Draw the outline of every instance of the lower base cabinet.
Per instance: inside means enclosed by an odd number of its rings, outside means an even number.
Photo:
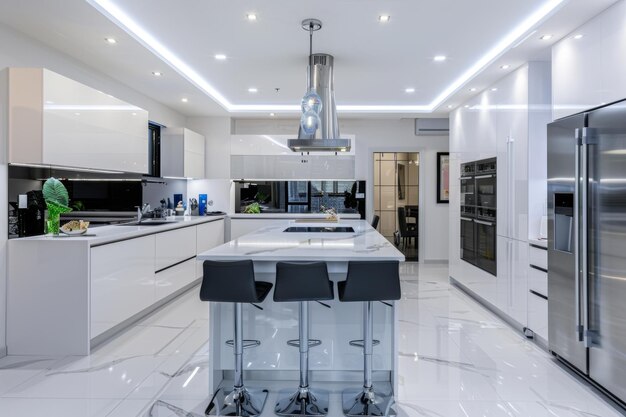
[[[548,300],[537,295],[529,292],[528,299],[528,326],[534,333],[542,338],[547,342],[548,340]]]
[[[136,314],[153,304],[155,300],[155,276],[154,272],[155,252],[155,236],[152,235],[95,247],[91,249],[91,286],[90,290],[91,312],[91,339]]]
[[[156,301],[160,300],[170,295],[189,284],[199,277],[196,272],[196,262],[195,257],[186,261],[170,267],[155,274],[156,294]]]
[[[201,262],[196,261],[196,255],[224,242],[224,221],[220,219],[215,221],[107,244],[91,248],[90,281],[90,338],[93,339],[188,285],[202,276]]]

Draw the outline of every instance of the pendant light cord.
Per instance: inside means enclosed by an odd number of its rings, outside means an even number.
[[[310,43],[309,65],[309,86],[307,86],[309,91],[311,90],[313,85],[314,85],[313,78],[313,65],[312,48],[313,34],[314,28],[314,24],[315,23],[311,22],[309,23]]]

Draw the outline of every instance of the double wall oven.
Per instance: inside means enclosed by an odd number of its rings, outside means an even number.
[[[460,186],[461,190],[460,225],[460,241],[461,259],[466,261],[494,275],[497,271],[496,248],[496,158],[469,162],[461,165],[461,171]]]

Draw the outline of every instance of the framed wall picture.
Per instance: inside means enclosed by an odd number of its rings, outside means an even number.
[[[449,203],[449,152],[437,152],[437,203]]]

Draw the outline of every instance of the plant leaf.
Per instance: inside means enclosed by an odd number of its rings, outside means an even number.
[[[61,206],[67,207],[69,204],[69,199],[67,190],[63,184],[57,179],[53,177],[51,177],[44,183],[42,192],[46,202],[51,202]]]

